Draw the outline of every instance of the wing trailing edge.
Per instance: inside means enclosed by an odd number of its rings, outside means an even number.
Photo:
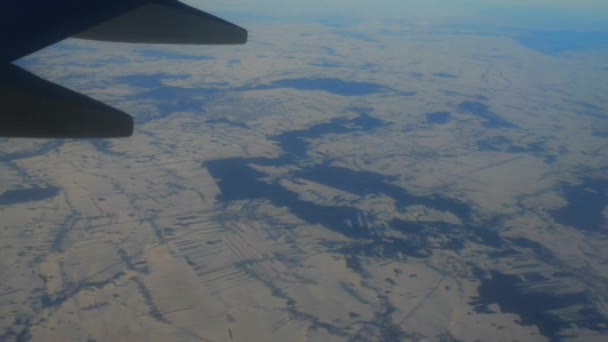
[[[18,59],[69,37],[116,42],[158,44],[244,44],[247,40],[247,30],[175,0],[10,0],[0,6],[0,57],[0,137],[37,137],[56,138],[125,137],[133,134],[133,118],[127,114],[88,97],[42,79],[12,64]]]
[[[0,136],[7,137],[50,138],[89,138],[112,137],[127,137],[132,135],[133,129],[133,118],[129,115],[93,99],[42,79],[12,64],[8,64],[0,67],[0,104],[2,112],[0,116]]]

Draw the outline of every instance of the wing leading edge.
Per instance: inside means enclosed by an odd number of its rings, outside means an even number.
[[[10,63],[16,59],[71,36],[85,39],[132,43],[167,44],[244,44],[247,40],[247,30],[175,0],[55,0],[54,4],[66,18],[48,18],[54,14],[34,13],[32,20],[37,20],[38,26],[34,28],[25,20],[14,18],[4,21],[4,33],[19,29],[19,23],[24,22],[23,30],[13,39],[7,39],[7,34],[0,38],[0,137],[14,137],[76,138],[95,137],[125,137],[133,134],[133,118],[127,114],[90,98],[44,80]],[[34,3],[39,0],[20,0],[24,5],[11,4],[22,10],[28,1]],[[46,23],[42,27],[40,21]],[[41,6],[40,11],[46,10]]]
[[[74,37],[95,40],[132,43],[169,44],[244,44],[247,40],[247,31],[235,25],[216,17],[176,1],[156,1],[139,7],[84,31]]]

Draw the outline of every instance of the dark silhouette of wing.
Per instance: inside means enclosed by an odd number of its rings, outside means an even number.
[[[235,25],[175,0],[5,0],[0,6],[0,136],[11,137],[107,137],[130,136],[133,130],[133,119],[127,114],[67,89],[43,80],[11,64],[15,60],[69,37],[116,42],[164,44],[244,44],[247,40],[247,31]]]
[[[44,137],[67,138],[102,137],[123,137],[130,136],[133,131],[133,120],[131,116],[100,102],[42,79],[16,66],[9,64],[0,69],[0,104],[2,111],[0,118],[0,136],[9,137]]]
[[[117,42],[163,44],[244,44],[247,40],[247,31],[235,25],[176,1],[161,1],[147,4],[102,23],[76,35],[77,38]]]

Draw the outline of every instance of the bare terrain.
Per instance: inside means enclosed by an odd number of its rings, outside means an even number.
[[[506,36],[370,22],[340,29],[318,23],[297,24],[267,22],[250,25],[251,43],[242,47],[177,47],[133,46],[69,40],[19,62],[39,75],[134,114],[137,127],[133,138],[110,140],[3,140],[0,145],[0,340],[35,341],[273,341],[300,340],[325,341],[486,341],[605,340],[608,329],[608,226],[608,151],[606,51],[574,51],[552,56],[526,47]]]

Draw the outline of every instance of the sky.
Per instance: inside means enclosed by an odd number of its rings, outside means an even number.
[[[487,24],[517,27],[549,29],[608,31],[608,1],[602,0],[455,0],[384,0],[377,1],[359,0],[195,0],[182,0],[185,2],[213,13],[229,14],[228,12],[242,12],[254,15],[281,16],[294,19],[321,16],[334,16],[359,17],[373,19],[401,19],[426,22],[430,20],[440,23],[461,23]]]

